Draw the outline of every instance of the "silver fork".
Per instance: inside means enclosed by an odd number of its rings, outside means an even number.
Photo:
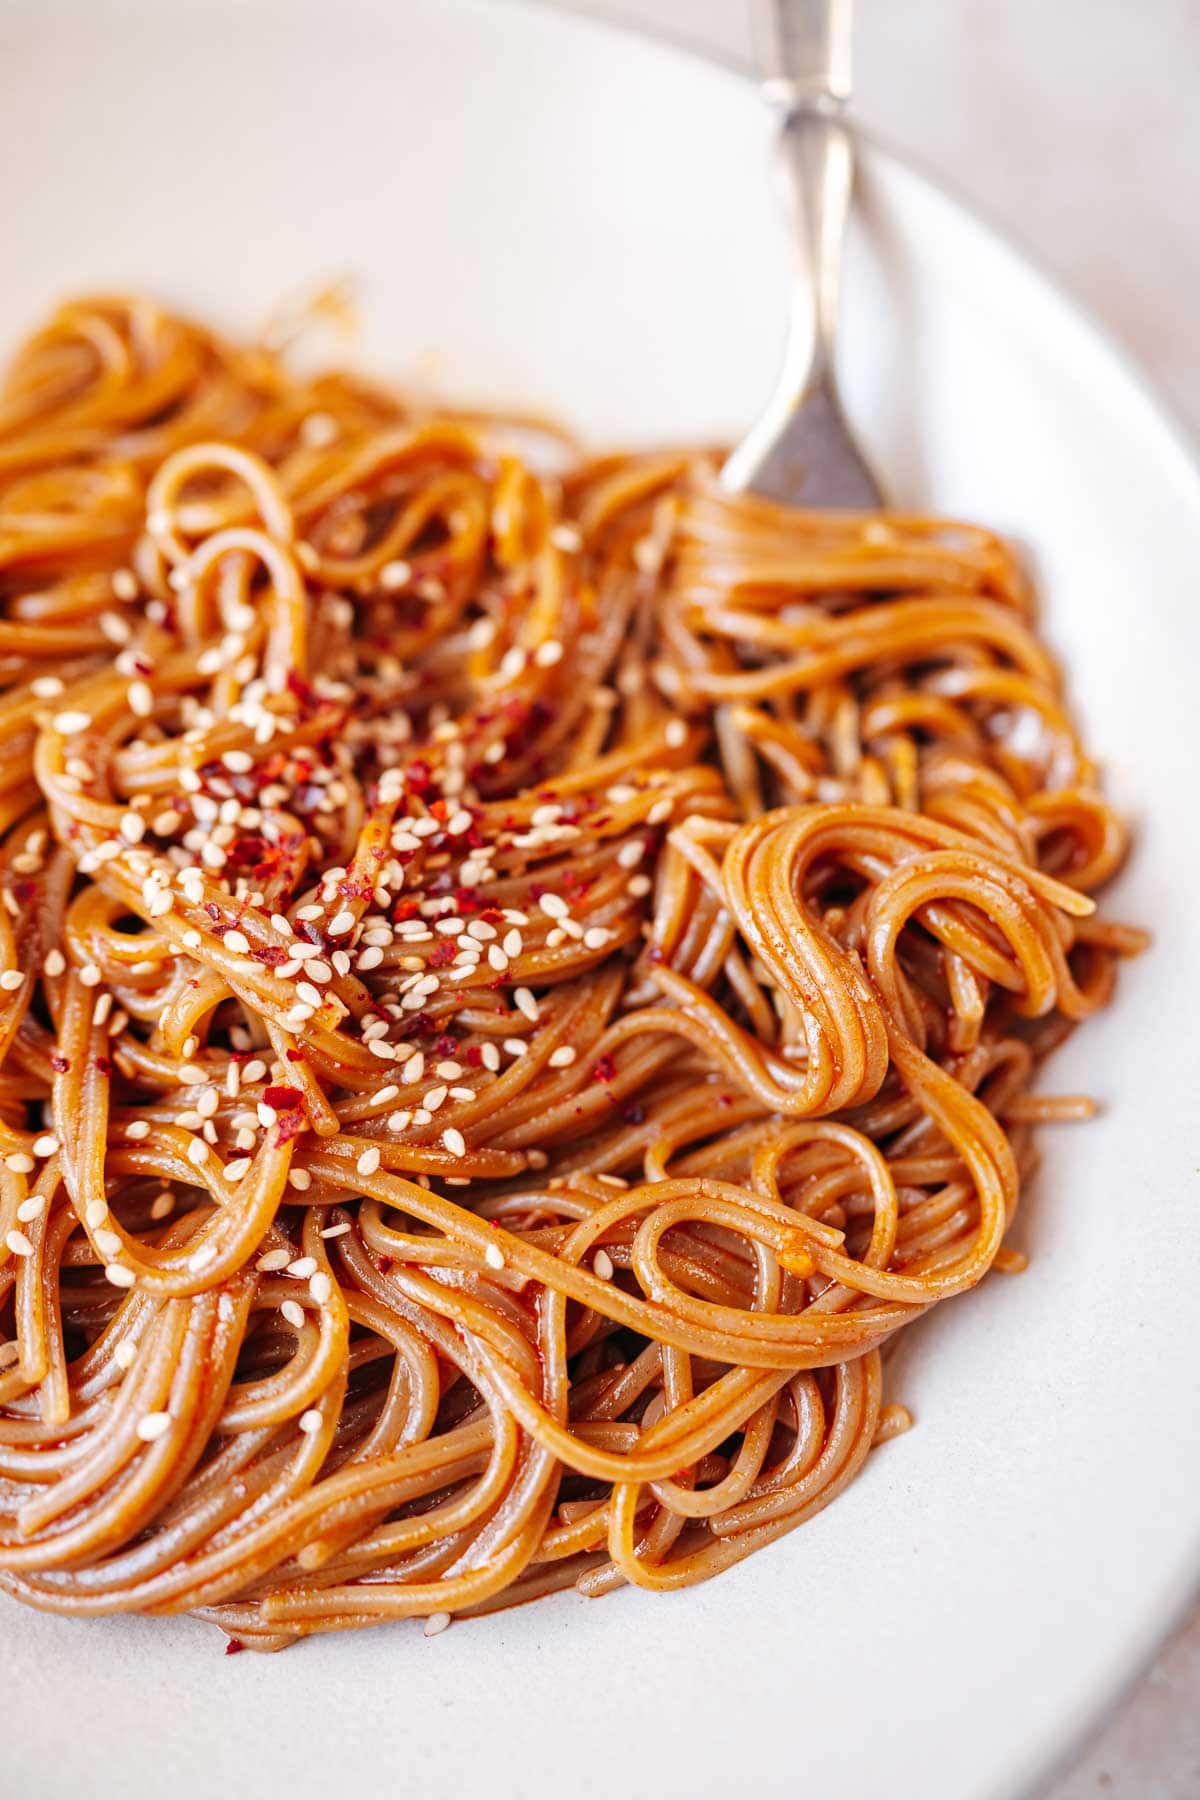
[[[834,359],[843,241],[853,187],[854,145],[844,115],[850,89],[852,0],[756,0],[755,22],[764,97],[782,115],[777,158],[797,253],[786,352],[774,390],[760,418],[728,459],[721,473],[721,485],[802,506],[865,509],[882,505],[881,492],[849,430],[838,394]]]

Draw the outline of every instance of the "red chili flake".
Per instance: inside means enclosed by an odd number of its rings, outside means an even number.
[[[732,1096],[727,1093],[722,1093],[717,1096],[717,1103],[723,1107],[730,1107],[733,1103]]]
[[[387,1256],[380,1256],[377,1261],[377,1267],[380,1273],[386,1274],[393,1268],[393,1259]]]
[[[417,797],[424,797],[433,785],[432,771],[429,764],[422,759],[417,759],[407,765],[405,772],[405,779],[408,787]]]
[[[93,1059],[93,1065],[100,1074],[106,1077],[111,1077],[113,1066],[112,1062],[106,1055]]]
[[[55,1072],[60,1074],[68,1072],[71,1066],[69,1059],[57,1053],[51,1055],[51,1065]]]
[[[276,1124],[277,1140],[280,1144],[288,1142],[308,1129],[309,1122],[306,1113],[298,1108],[279,1113]]]
[[[655,945],[651,945],[647,952],[647,959],[651,962],[656,964],[662,962],[663,958],[662,949]]]
[[[203,911],[213,920],[218,922],[221,918],[221,912],[219,906],[214,902],[206,902],[203,906]]]
[[[306,1058],[303,1052],[290,1047],[285,1050],[286,1059],[290,1062],[295,1063],[306,1063]]]
[[[21,880],[14,885],[14,893],[18,901],[24,904],[31,902],[38,894],[38,884],[30,880]]]
[[[437,1030],[436,1022],[429,1013],[422,1011],[414,1015],[409,1028],[418,1035],[425,1035]]]
[[[393,922],[399,923],[418,917],[420,911],[419,902],[413,897],[398,900],[393,907],[390,916]]]
[[[278,1111],[288,1110],[302,1104],[304,1096],[301,1090],[290,1086],[268,1086],[263,1094],[264,1103]]]
[[[454,941],[444,937],[435,947],[426,959],[426,968],[442,968],[452,963],[458,952]]]
[[[481,1047],[477,1045],[470,1045],[465,1052],[465,1059],[467,1064],[472,1067],[479,1068],[482,1064]]]
[[[243,1641],[239,1638],[232,1636],[228,1638],[224,1648],[224,1654],[228,1656],[237,1654],[243,1651],[245,1648]]]
[[[267,966],[274,967],[287,960],[284,950],[277,946],[267,946],[252,951],[252,957]]]
[[[286,678],[286,688],[298,701],[303,712],[317,711],[320,703],[317,695],[296,669],[289,669]]]
[[[631,1125],[640,1125],[645,1120],[645,1112],[642,1106],[635,1104],[631,1104],[622,1108],[621,1115],[624,1122]]]
[[[436,1041],[434,1047],[436,1054],[440,1057],[447,1058],[456,1056],[458,1051],[458,1044],[456,1039],[448,1034],[442,1034]]]
[[[478,911],[482,908],[485,902],[475,887],[457,887],[454,895],[456,912],[460,916]]]
[[[605,1084],[611,1082],[617,1073],[615,1061],[611,1055],[604,1055],[598,1059],[592,1070],[592,1078]]]

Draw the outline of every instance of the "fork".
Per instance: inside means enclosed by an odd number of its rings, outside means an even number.
[[[786,349],[780,373],[765,410],[723,466],[720,483],[731,491],[747,490],[794,505],[862,510],[880,507],[882,494],[848,427],[838,392],[834,359],[843,241],[853,186],[854,156],[852,136],[844,115],[850,91],[851,0],[756,0],[755,23],[763,96],[782,115],[776,154],[797,252]]]

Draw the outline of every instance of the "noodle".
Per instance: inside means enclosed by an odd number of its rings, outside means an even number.
[[[1033,1161],[1032,1124],[1088,1116],[1089,1101],[1029,1093],[1044,1055],[1111,995],[1115,966],[1141,936],[1095,920],[1091,895],[1120,866],[1126,841],[1071,721],[1014,555],[983,529],[925,517],[801,513],[720,491],[705,453],[565,458],[563,441],[523,420],[524,462],[504,421],[419,415],[384,389],[337,374],[304,380],[264,346],[237,348],[141,299],[99,297],[67,304],[18,353],[0,397],[0,1580],[21,1600],[70,1615],[195,1612],[255,1649],[386,1619],[480,1613],[557,1589],[678,1588],[726,1569],[825,1507],[910,1416],[882,1399],[881,1353],[896,1330],[1022,1256],[1004,1244]]]

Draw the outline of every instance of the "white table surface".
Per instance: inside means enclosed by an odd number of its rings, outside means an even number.
[[[1195,0],[860,0],[856,44],[856,113],[866,125],[952,184],[1022,243],[1125,343],[1193,431],[1200,426],[1200,361],[1196,320],[1200,289],[1200,4]],[[1196,1800],[1200,1793],[1200,1607],[1146,1675],[1045,1793],[1042,1800]],[[749,0],[567,0],[576,10],[620,19],[745,62],[750,59]]]

